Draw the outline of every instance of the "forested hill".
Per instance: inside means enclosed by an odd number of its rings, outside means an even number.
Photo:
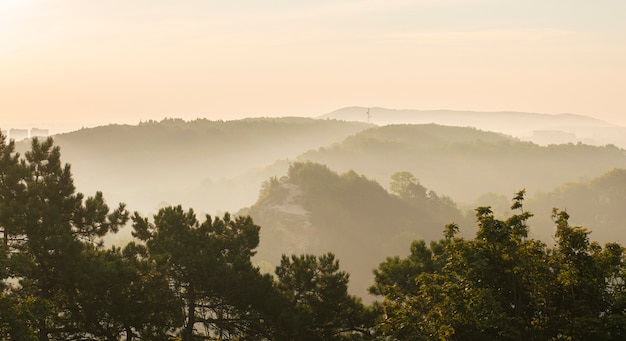
[[[521,112],[488,112],[445,110],[400,110],[376,107],[372,108],[358,107],[346,107],[319,117],[326,118],[365,122],[366,121],[379,125],[400,124],[427,124],[432,123],[451,126],[473,127],[479,129],[504,133],[540,144],[582,142],[588,144],[597,145],[614,144],[626,149],[626,127],[617,126],[588,116],[569,114],[560,114],[556,115]]]
[[[495,133],[469,128],[429,125],[393,125],[368,129],[346,139],[342,143],[302,154],[301,159],[328,165],[332,169],[342,172],[352,169],[386,185],[390,175],[398,170],[407,170],[414,174],[424,186],[449,196],[458,202],[471,202],[484,193],[491,192],[504,195],[508,198],[519,189],[526,188],[530,195],[539,191],[554,188],[564,183],[599,176],[614,168],[626,168],[626,154],[624,150],[613,146],[598,147],[581,144],[569,144],[541,146]]]
[[[280,179],[272,178],[265,182],[257,204],[239,213],[251,215],[255,222],[262,226],[260,234],[262,242],[256,260],[262,263],[268,262],[275,266],[280,259],[281,254],[322,254],[330,251],[336,254],[344,267],[351,275],[351,286],[354,293],[362,296],[366,294],[366,288],[372,284],[372,270],[388,256],[403,254],[408,250],[411,242],[417,239],[439,239],[445,225],[453,221],[462,222],[461,214],[451,199],[427,190],[408,172],[396,172],[393,189],[398,193],[389,193],[378,183],[350,170],[340,175],[323,165],[308,162],[291,164],[287,175]]]
[[[90,194],[100,189],[110,200],[126,202],[132,209],[148,213],[168,204],[177,203],[213,214],[219,211],[234,211],[254,203],[263,179],[284,174],[292,161],[308,161],[323,164],[340,173],[352,170],[376,181],[387,189],[392,173],[402,170],[411,172],[425,187],[449,196],[456,202],[469,205],[486,192],[510,198],[516,191],[526,187],[530,199],[540,191],[548,191],[569,182],[595,178],[615,168],[626,168],[625,150],[610,146],[601,147],[578,144],[540,146],[502,134],[470,128],[435,125],[393,125],[381,127],[360,123],[300,118],[267,118],[230,121],[199,120],[187,122],[177,119],[145,122],[135,126],[113,125],[87,129],[55,136],[55,143],[61,146],[65,161],[70,163],[79,190]],[[26,149],[26,142],[18,145],[22,152]]]
[[[318,120],[306,118],[287,117],[283,118],[260,118],[225,121],[167,119],[144,122],[137,125],[111,125],[79,130],[74,132],[54,136],[55,141],[62,149],[65,161],[71,163],[78,189],[87,193],[102,190],[113,200],[125,201],[135,209],[155,209],[159,201],[178,202],[191,206],[215,210],[234,210],[253,202],[259,187],[258,182],[238,184],[252,190],[251,201],[238,206],[242,197],[251,197],[248,193],[238,192],[236,187],[217,183],[224,178],[234,177],[251,170],[272,164],[277,160],[290,159],[307,150],[331,144],[371,126],[367,124],[332,120]],[[193,202],[188,201],[189,192],[203,185],[204,193],[194,193]],[[21,152],[28,148],[27,143],[17,144]],[[220,207],[220,203],[232,204]],[[230,190],[221,192],[222,187]]]
[[[626,243],[626,212],[624,208],[626,203],[626,169],[615,169],[594,179],[577,181],[564,184],[551,191],[542,191],[528,199],[527,208],[536,214],[532,219],[533,231],[537,237],[547,241],[553,233],[553,223],[550,217],[550,211],[554,207],[569,211],[570,221],[574,224],[588,227],[592,232],[591,237],[601,243],[614,242]]]

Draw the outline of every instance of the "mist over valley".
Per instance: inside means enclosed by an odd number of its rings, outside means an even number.
[[[474,207],[491,205],[497,215],[509,214],[510,199],[518,190],[527,190],[527,204],[535,215],[530,221],[532,236],[550,243],[553,227],[550,217],[553,207],[571,210],[572,221],[589,227],[600,242],[626,239],[626,232],[613,225],[622,218],[622,210],[612,207],[619,204],[624,180],[620,176],[626,167],[626,152],[614,144],[599,146],[565,140],[558,144],[540,145],[510,135],[512,127],[519,129],[576,127],[582,129],[618,128],[587,117],[517,113],[497,113],[397,111],[379,108],[370,109],[370,123],[366,122],[367,109],[355,107],[339,110],[316,119],[292,117],[278,118],[255,118],[227,121],[167,119],[130,125],[110,125],[84,129],[54,136],[55,143],[61,147],[64,162],[70,162],[78,190],[85,193],[103,192],[109,202],[125,202],[130,209],[149,215],[168,205],[177,204],[213,215],[227,212],[250,215],[261,227],[261,242],[256,260],[270,272],[283,254],[334,252],[352,275],[354,292],[364,296],[371,281],[371,270],[388,255],[405,255],[412,240],[437,240],[446,223],[457,222],[468,237],[474,232]],[[395,198],[389,187],[392,175],[398,172],[410,172],[432,202],[445,197],[443,210],[429,208],[426,202],[409,205]],[[317,176],[294,179],[294,166],[305,169],[314,168]],[[131,239],[130,229],[124,229],[109,241],[121,245]],[[18,151],[26,151],[29,141],[18,144]],[[578,194],[591,185],[594,195]],[[500,127],[501,131],[479,130],[484,126]],[[527,122],[527,128],[520,127],[516,122]],[[455,117],[460,120],[459,126],[453,126]],[[383,120],[396,123],[382,125]],[[284,191],[276,196],[272,191]]]
[[[487,288],[502,285],[485,268],[515,285],[553,286],[537,301],[539,310],[546,299],[556,300],[548,306],[559,306],[559,290],[568,284],[541,267],[561,260],[572,249],[590,259],[575,271],[605,271],[599,278],[619,278],[620,260],[620,241],[625,239],[626,151],[607,135],[610,144],[595,145],[569,139],[588,130],[620,129],[589,118],[518,113],[402,112],[366,108],[364,121],[362,108],[347,108],[316,119],[295,117],[246,119],[226,121],[167,119],[130,125],[111,124],[57,135],[2,144],[2,201],[0,220],[6,248],[1,254],[16,274],[23,247],[42,240],[47,243],[38,259],[61,264],[50,267],[34,258],[29,264],[43,275],[69,271],[67,279],[29,283],[7,273],[3,284],[8,295],[26,293],[12,282],[34,289],[70,287],[80,306],[100,313],[74,311],[69,315],[53,313],[81,327],[69,331],[38,327],[47,335],[83,335],[83,329],[110,339],[138,335],[181,335],[184,341],[199,335],[219,335],[226,340],[250,334],[261,340],[287,340],[312,335],[312,340],[377,340],[384,335],[423,334],[420,326],[441,327],[425,316],[418,324],[401,322],[416,309],[426,309],[429,314],[442,307],[464,304],[466,298],[452,299],[457,291],[471,301],[487,299],[466,284]],[[513,134],[509,125],[491,132],[484,127],[509,122],[528,122],[528,128],[563,129],[568,133],[550,135],[559,142],[540,145]],[[481,335],[494,326],[478,320],[469,327],[462,323],[455,328]],[[436,299],[450,298],[429,308],[416,303],[406,306],[404,299]],[[20,330],[21,318],[0,326],[11,335]],[[499,305],[486,300],[477,314],[492,314]],[[531,274],[546,277],[535,282],[510,277]],[[129,305],[139,313],[119,313],[118,305]],[[112,321],[108,328],[91,326],[104,320]],[[527,335],[551,335],[555,332],[536,330]],[[492,297],[508,302],[509,291]],[[377,121],[384,115],[395,123],[383,124]],[[107,203],[125,203],[111,211]],[[559,330],[569,330],[573,325],[566,321]],[[448,293],[428,293],[439,288]],[[456,127],[453,118],[464,118]],[[59,301],[59,307],[75,305]],[[0,316],[13,313],[0,309]]]

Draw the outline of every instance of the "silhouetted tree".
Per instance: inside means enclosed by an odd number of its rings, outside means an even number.
[[[5,144],[5,138],[0,135],[0,196],[0,228],[2,233],[4,260],[8,275],[19,284],[9,286],[2,295],[2,301],[12,305],[8,309],[14,317],[4,324],[11,338],[47,340],[51,337],[68,339],[73,335],[89,334],[81,324],[83,311],[80,305],[83,294],[79,288],[84,252],[87,248],[101,246],[100,238],[110,231],[115,231],[126,222],[128,215],[123,204],[110,213],[101,193],[85,199],[81,193],[76,193],[69,165],[62,166],[60,158],[60,148],[54,147],[51,137],[41,143],[37,138],[32,140],[31,148],[22,160],[14,151],[14,143]],[[19,317],[19,323],[10,322]]]
[[[270,337],[272,331],[271,326],[265,325],[262,313],[265,308],[260,300],[266,294],[271,296],[271,277],[261,275],[257,268],[253,267],[250,260],[259,241],[259,227],[248,217],[238,217],[233,219],[228,213],[222,218],[211,218],[208,214],[202,224],[198,221],[193,210],[183,211],[181,206],[162,208],[154,217],[154,224],[136,213],[133,218],[134,235],[146,243],[149,256],[156,264],[157,268],[162,269],[170,281],[170,288],[178,298],[183,309],[184,322],[181,326],[180,335],[184,341],[193,340],[199,335],[221,339]]]
[[[359,299],[347,293],[349,276],[346,272],[339,270],[339,264],[332,252],[318,257],[312,255],[290,256],[292,257],[283,256],[280,264],[276,269],[278,290],[289,300],[295,313],[294,322],[298,324],[299,328],[293,330],[294,334],[290,339],[307,340],[341,340],[363,338],[369,337],[368,313]]]

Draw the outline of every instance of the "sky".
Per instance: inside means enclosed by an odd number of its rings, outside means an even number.
[[[1,129],[39,127],[58,132],[111,123],[131,124],[168,117],[222,119],[267,116],[318,116],[346,106],[386,107],[400,109],[442,109],[488,111],[521,111],[553,114],[572,113],[594,117],[626,127],[626,2],[622,0],[285,0],[178,0],[0,0],[0,125]]]

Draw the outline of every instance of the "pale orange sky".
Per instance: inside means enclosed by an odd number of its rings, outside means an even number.
[[[55,132],[109,123],[130,123],[167,117],[221,119],[225,120],[250,116],[317,116],[348,105],[414,109],[457,109],[495,111],[509,110],[557,114],[565,112],[592,116],[626,127],[626,19],[626,0],[584,0],[356,0],[180,1],[150,0],[0,0],[0,126],[4,129],[38,126]]]

